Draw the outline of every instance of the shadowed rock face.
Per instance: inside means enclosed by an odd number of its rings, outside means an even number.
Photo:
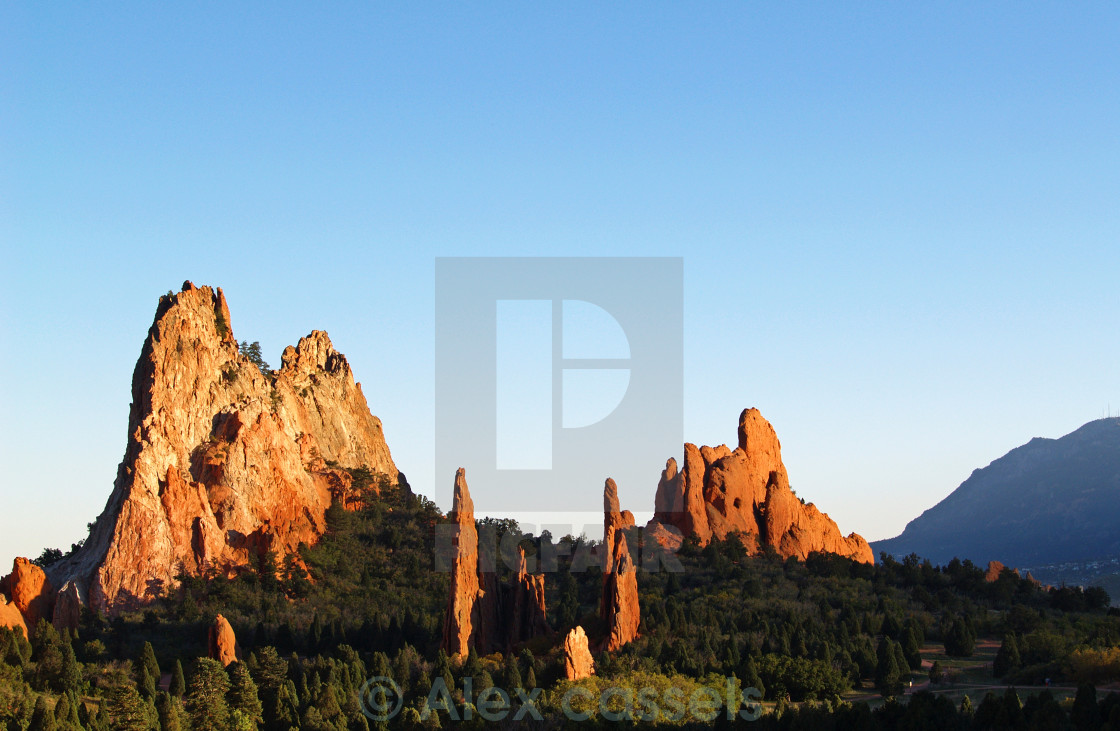
[[[608,478],[605,483],[604,496],[603,583],[600,614],[607,627],[607,635],[602,642],[602,649],[609,652],[618,649],[637,637],[640,620],[640,612],[635,567],[631,559],[624,529],[633,525],[632,516],[628,522],[620,509],[616,485],[613,479]]]
[[[524,551],[520,549],[518,570],[508,585],[502,584],[495,572],[481,570],[478,532],[474,517],[474,508],[463,468],[459,468],[455,477],[453,507],[449,517],[453,527],[453,554],[451,564],[451,582],[448,604],[445,616],[441,646],[449,655],[459,654],[465,656],[473,646],[480,654],[508,651],[521,642],[550,633],[545,617],[544,575],[533,575],[528,572]]]
[[[805,504],[793,494],[781,456],[780,443],[772,426],[756,409],[745,409],[740,416],[737,447],[732,451],[725,446],[697,448],[694,444],[684,444],[683,467],[679,470],[675,459],[668,459],[657,489],[654,518],[649,525],[651,535],[663,545],[677,547],[685,536],[695,536],[703,546],[715,537],[721,539],[736,532],[752,554],[768,544],[784,557],[794,556],[803,559],[813,552],[830,552],[868,563],[873,563],[873,555],[867,542],[857,534],[843,536],[834,522],[811,503]]]
[[[127,445],[109,501],[80,551],[49,568],[54,585],[74,584],[73,593],[98,610],[112,614],[146,602],[175,585],[177,573],[230,572],[255,562],[266,549],[287,556],[302,543],[314,544],[325,529],[324,514],[333,498],[352,499],[350,474],[327,467],[327,460],[347,468],[367,467],[393,484],[401,479],[384,440],[380,421],[372,415],[344,356],[335,351],[326,333],[317,330],[284,351],[282,369],[266,375],[239,353],[223,292],[186,283],[181,292],[162,297],[134,372]]]
[[[562,646],[562,653],[565,677],[568,680],[578,680],[587,678],[594,674],[594,661],[589,649],[587,636],[582,626],[576,626],[566,636]]]

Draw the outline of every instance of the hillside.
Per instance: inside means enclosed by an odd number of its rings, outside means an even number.
[[[873,550],[901,557],[912,552],[942,564],[955,556],[983,563],[994,559],[1015,567],[1088,560],[1120,553],[1120,452],[1120,418],[1096,420],[1059,439],[1036,438],[976,471],[946,498],[909,523],[901,536],[872,543]]]

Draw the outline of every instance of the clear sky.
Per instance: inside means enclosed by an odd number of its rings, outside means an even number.
[[[225,288],[238,338],[261,341],[268,361],[313,328],[326,329],[352,364],[399,464],[416,488],[448,508],[452,475],[433,475],[433,263],[436,256],[682,255],[685,269],[685,437],[696,443],[734,442],[738,411],[757,405],[777,428],[795,490],[868,539],[888,538],[980,467],[1034,436],[1058,437],[1120,405],[1120,51],[1120,5],[1113,3],[511,3],[406,4],[210,3],[184,10],[166,3],[0,4],[0,482],[0,562],[77,540],[105,504],[125,443],[131,373],[160,295],[186,279]],[[650,464],[650,483],[619,485],[624,508],[651,510],[660,464]]]

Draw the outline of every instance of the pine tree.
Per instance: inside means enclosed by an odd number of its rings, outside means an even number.
[[[510,654],[505,661],[503,680],[503,686],[506,691],[512,695],[516,689],[524,688],[522,678],[518,666],[517,660]]]
[[[169,693],[161,691],[156,698],[156,708],[161,731],[181,731],[182,727],[178,705],[178,700],[172,697]]]
[[[53,714],[57,723],[64,725],[68,722],[70,713],[70,705],[69,700],[66,695],[61,695],[55,705]]]
[[[939,684],[944,680],[945,674],[940,661],[935,660],[932,664],[929,673],[929,680],[931,684]]]
[[[1094,686],[1089,684],[1082,684],[1078,689],[1071,712],[1071,720],[1078,731],[1096,731],[1101,725],[1100,713],[1096,698],[1096,690]]]
[[[40,694],[35,704],[28,731],[55,731],[56,727],[55,713],[49,708],[46,694]]]
[[[255,724],[263,723],[263,711],[257,687],[247,667],[241,663],[235,663],[228,669],[231,681],[228,696],[230,708],[241,712],[244,716]]]
[[[924,638],[924,634],[915,618],[909,618],[906,623],[903,633],[903,649],[908,666],[912,670],[919,670],[921,667],[921,649]]]
[[[875,683],[876,687],[884,697],[888,697],[900,694],[903,687],[902,675],[895,650],[895,643],[885,636],[880,639],[877,651],[878,659],[875,676]]]
[[[83,674],[81,665],[77,659],[71,643],[64,643],[61,648],[62,662],[56,687],[61,693],[76,693],[82,690],[83,683]]]
[[[186,692],[186,684],[181,661],[177,659],[173,667],[172,676],[169,691],[172,696],[182,699]]]
[[[208,658],[199,658],[189,683],[189,688],[186,701],[186,707],[193,729],[222,729],[228,724],[229,714],[226,695],[230,687],[229,679],[225,670],[219,662]]]
[[[109,723],[114,730],[125,731],[149,731],[153,720],[150,714],[150,708],[142,699],[134,684],[123,678],[110,689],[106,704]]]
[[[156,693],[156,684],[147,667],[141,664],[139,671],[139,676],[137,680],[137,687],[142,697],[146,700],[150,700],[154,698]]]
[[[137,676],[139,676],[140,668],[146,668],[153,679],[158,682],[161,676],[161,671],[151,643],[146,641],[143,646],[141,652],[134,665]]]
[[[1021,664],[1021,659],[1016,639],[1015,632],[1011,632],[1004,638],[993,662],[993,676],[997,678],[1002,678],[1015,669]]]

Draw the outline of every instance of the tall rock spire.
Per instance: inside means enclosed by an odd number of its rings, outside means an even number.
[[[453,537],[454,555],[452,559],[450,595],[444,623],[442,647],[449,655],[458,654],[466,656],[476,634],[477,616],[476,605],[479,593],[478,561],[478,534],[474,517],[474,507],[466,481],[464,468],[459,468],[455,474],[453,508],[449,516],[455,531]]]
[[[607,478],[604,488],[603,582],[600,615],[607,627],[607,635],[603,643],[604,651],[613,651],[637,638],[640,616],[636,575],[636,569],[630,556],[624,529],[633,525],[633,517],[620,509],[616,485],[613,479]]]

